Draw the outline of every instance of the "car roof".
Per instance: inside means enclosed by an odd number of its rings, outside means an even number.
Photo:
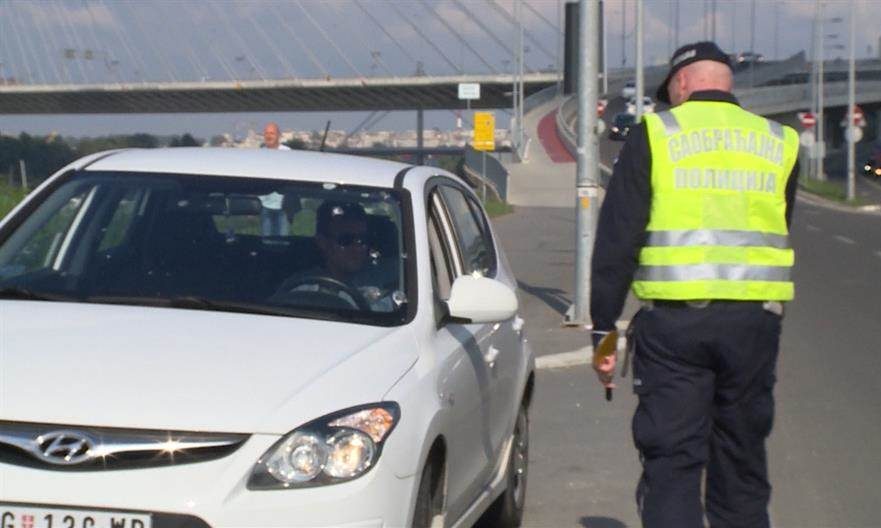
[[[262,149],[193,147],[177,147],[153,149],[131,149],[109,152],[103,157],[93,158],[80,169],[91,171],[139,172],[263,178],[336,183],[391,188],[398,173],[409,165],[391,161],[365,157],[311,151]]]

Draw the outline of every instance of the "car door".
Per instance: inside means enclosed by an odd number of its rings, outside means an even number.
[[[481,353],[489,372],[490,400],[489,430],[492,459],[497,462],[511,433],[519,396],[515,394],[519,386],[516,379],[523,361],[521,341],[513,329],[514,319],[481,325],[467,325],[468,329],[480,337]],[[464,274],[477,274],[490,278],[501,279],[498,255],[488,223],[481,207],[472,194],[458,185],[450,184],[441,186],[439,193],[442,197],[455,232],[458,251],[462,261]],[[503,281],[513,289],[517,289],[513,278],[505,277]]]
[[[437,391],[447,411],[447,514],[449,519],[457,519],[480,494],[491,477],[493,460],[489,426],[491,411],[490,370],[483,358],[487,331],[478,325],[463,325],[447,320],[444,302],[449,299],[450,291],[455,278],[463,273],[456,245],[454,231],[438,192],[430,191],[428,195],[428,233],[434,289],[436,330],[433,339],[433,346],[438,358]]]

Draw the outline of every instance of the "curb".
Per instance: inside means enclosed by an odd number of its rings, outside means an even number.
[[[797,192],[797,200],[806,203],[827,209],[854,214],[864,214],[881,216],[881,204],[874,204],[858,206],[849,206],[833,201],[799,188]]]

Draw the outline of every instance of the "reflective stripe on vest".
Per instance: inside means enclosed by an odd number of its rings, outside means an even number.
[[[660,247],[726,246],[737,247],[769,247],[779,249],[786,249],[790,248],[788,235],[736,230],[677,230],[673,231],[650,231],[646,246]]]
[[[670,110],[644,116],[651,153],[652,206],[646,232],[647,240],[639,255],[640,266],[634,276],[633,289],[637,297],[644,299],[676,299],[791,300],[793,295],[791,268],[794,259],[786,223],[786,187],[798,153],[798,137],[794,130],[726,102],[690,101]]]
[[[642,266],[637,270],[635,278],[640,281],[670,282],[675,281],[704,281],[715,280],[738,281],[756,281],[779,282],[790,280],[790,268],[786,266],[760,266],[725,264],[693,264],[689,265],[655,266]]]

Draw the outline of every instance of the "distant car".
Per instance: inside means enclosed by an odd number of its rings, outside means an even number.
[[[621,96],[625,99],[629,99],[635,97],[636,93],[636,80],[628,80],[625,84],[621,92]]]
[[[212,527],[471,526],[480,516],[492,526],[520,526],[528,472],[528,414],[535,363],[517,311],[516,281],[478,197],[461,179],[441,169],[338,154],[262,149],[174,148],[107,152],[80,159],[52,176],[0,223],[0,389],[0,526],[127,528]],[[281,232],[263,219],[282,216]]]
[[[611,127],[609,129],[609,139],[616,140],[622,140],[626,139],[630,129],[635,123],[635,115],[630,113],[619,113],[614,116]]]
[[[863,174],[867,177],[875,179],[881,179],[881,153],[867,159],[864,165],[863,170]]]
[[[655,110],[655,104],[651,97],[645,96],[643,99],[643,113],[653,113]],[[632,114],[636,114],[636,99],[635,97],[628,100],[627,103],[626,112]]]
[[[757,64],[765,61],[764,55],[758,53],[747,51],[736,54],[734,58],[734,65],[736,70],[740,70],[749,67],[750,64]]]

